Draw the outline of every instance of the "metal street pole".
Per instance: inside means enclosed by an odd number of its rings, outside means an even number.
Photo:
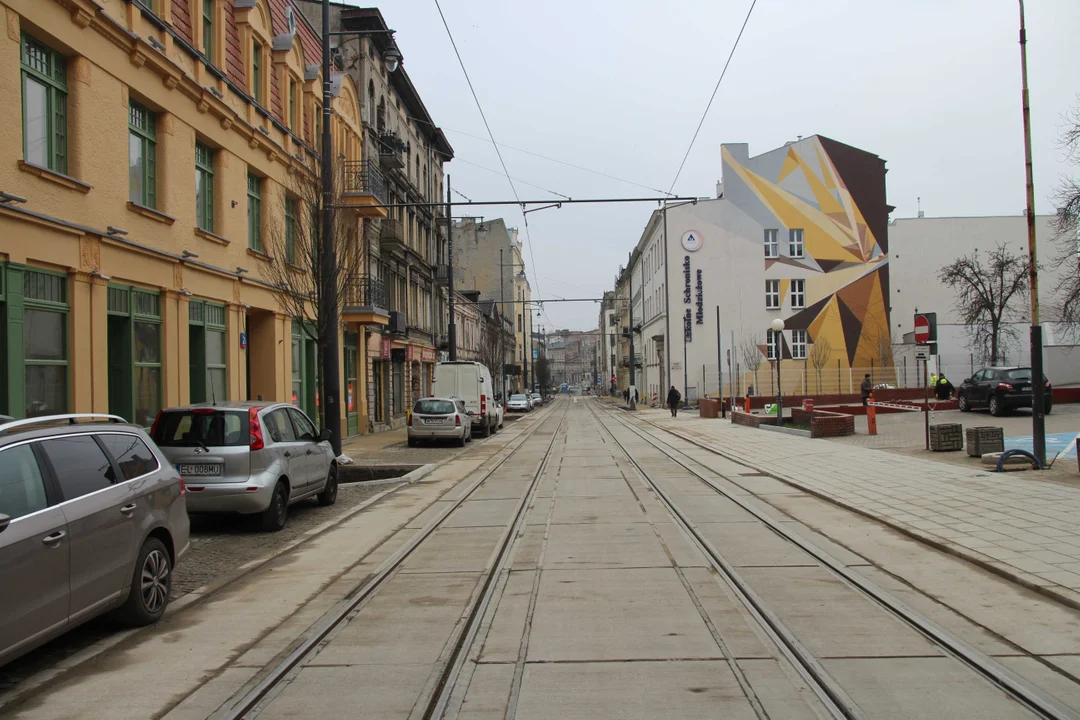
[[[341,455],[340,372],[338,297],[338,269],[333,232],[333,163],[331,121],[330,4],[329,0],[322,0],[322,66],[323,96],[322,100],[321,179],[323,201],[319,300],[318,315],[320,337],[323,338],[322,376],[323,382],[323,427],[330,432],[332,446],[336,455]]]
[[[503,401],[506,402],[507,389],[506,385],[505,340],[503,331],[504,325],[501,318],[505,318],[505,300],[504,277],[505,271],[503,263],[503,249],[499,249],[500,263],[500,304],[498,310],[500,316],[499,333],[500,362],[502,366],[500,373]]]
[[[523,369],[521,381],[521,391],[525,393],[528,389],[526,385],[528,381],[529,373],[528,342],[527,344],[525,315],[527,311],[525,304],[524,295],[524,289],[521,289],[519,295],[522,304],[521,313],[519,316],[519,321],[521,326],[522,340],[522,350]]]
[[[1023,0],[1019,0],[1020,16],[1020,29],[1019,38],[1021,53],[1023,130],[1024,136],[1026,183],[1029,277],[1031,308],[1030,348],[1033,396],[1032,401],[1033,451],[1041,466],[1046,466],[1045,409],[1045,384],[1043,378],[1043,348],[1039,306],[1036,242],[1036,220],[1034,204],[1033,167],[1032,161],[1029,94],[1027,77],[1026,34]]]
[[[631,251],[628,262],[628,270],[629,274],[628,283],[629,329],[629,400],[628,404],[630,410],[636,410],[636,405],[634,395],[636,379],[635,368],[634,335],[633,310],[633,296],[632,279],[633,271],[632,267],[633,263],[633,253]]]
[[[716,310],[717,351],[718,371],[718,396],[721,406],[721,417],[726,419],[726,412],[722,390],[723,376],[722,339],[720,321],[720,309],[718,304]]]
[[[457,343],[455,313],[455,291],[453,269],[453,242],[452,238],[453,220],[451,216],[451,189],[450,176],[448,173],[447,177],[446,200],[446,219],[448,244],[447,251],[448,273],[448,310],[449,318],[448,327],[449,361],[457,361]]]

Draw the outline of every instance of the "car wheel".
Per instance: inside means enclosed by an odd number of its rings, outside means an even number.
[[[280,531],[285,526],[288,512],[288,490],[284,481],[279,481],[275,487],[269,507],[261,514],[261,525],[264,530],[272,532]]]
[[[156,622],[163,614],[168,603],[171,590],[172,564],[169,553],[163,542],[155,537],[149,537],[144,543],[137,558],[128,598],[117,614],[126,625],[143,626]]]
[[[1051,414],[1052,408],[1052,404],[1047,402],[1044,406],[1044,415],[1048,415]]]
[[[467,441],[465,436],[463,433],[462,437],[457,440],[456,443],[458,447],[465,447]]]
[[[958,397],[958,409],[962,412],[970,412],[971,408],[966,397],[963,393],[960,393]]]
[[[332,462],[323,491],[317,495],[317,501],[322,506],[330,506],[335,504],[338,492],[338,465]]]
[[[996,397],[992,397],[989,404],[989,410],[991,415],[997,417],[1001,416],[1003,413],[1003,409],[1000,400]]]
[[[407,441],[408,447],[412,448],[417,447],[418,441],[414,438],[409,437]]]

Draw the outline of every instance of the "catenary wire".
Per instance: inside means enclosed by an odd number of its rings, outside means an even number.
[[[727,71],[747,24],[756,5],[757,0],[753,0],[733,45],[714,89],[699,123],[692,138],[667,194],[671,194],[687,160],[715,98],[721,83]]]

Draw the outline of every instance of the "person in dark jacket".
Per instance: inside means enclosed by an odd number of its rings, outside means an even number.
[[[949,400],[952,395],[954,387],[950,381],[943,375],[938,377],[938,379],[935,388],[936,398],[939,400]]]
[[[667,395],[667,404],[671,412],[673,418],[677,417],[677,411],[679,403],[681,399],[681,395],[674,385],[672,385]]]
[[[868,399],[871,394],[872,386],[871,378],[870,374],[866,374],[861,384],[861,393],[862,403],[864,407],[868,405]]]

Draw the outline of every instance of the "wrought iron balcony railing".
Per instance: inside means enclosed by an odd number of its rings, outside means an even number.
[[[342,193],[346,195],[371,195],[381,203],[386,203],[386,185],[385,178],[376,162],[368,160],[366,161],[348,161],[344,162]]]
[[[385,289],[382,279],[367,275],[357,275],[352,277],[347,285],[344,301],[345,306],[379,308],[385,309],[387,307]]]

